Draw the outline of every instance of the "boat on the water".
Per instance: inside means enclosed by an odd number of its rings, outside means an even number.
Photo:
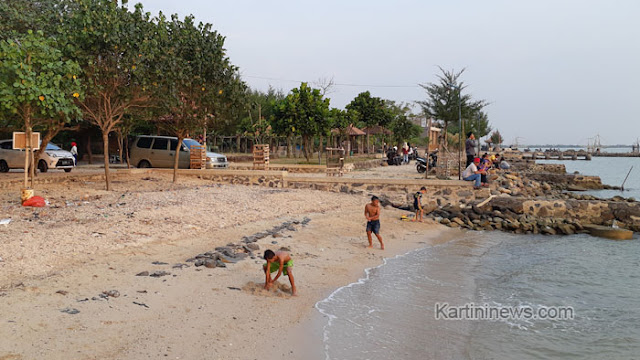
[[[631,240],[633,237],[633,231],[621,228],[610,227],[597,225],[588,224],[590,225],[584,225],[584,228],[589,231],[592,236],[595,236],[615,240]]]

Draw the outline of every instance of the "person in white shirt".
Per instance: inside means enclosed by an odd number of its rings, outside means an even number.
[[[484,171],[479,170],[477,166],[481,163],[479,158],[474,158],[472,163],[462,172],[462,176],[463,180],[468,181],[474,181],[474,189],[477,189],[481,188],[481,178]]]
[[[73,156],[74,157],[74,161],[75,165],[77,165],[77,161],[78,153],[77,146],[76,142],[72,142],[71,145],[72,146],[70,152]]]

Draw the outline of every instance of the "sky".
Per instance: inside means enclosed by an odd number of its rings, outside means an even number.
[[[304,80],[311,83],[330,78],[337,84],[329,95],[332,106],[342,108],[359,93],[368,90],[375,96],[402,102],[412,102],[425,99],[425,92],[418,85],[435,81],[440,67],[450,70],[466,69],[462,78],[471,96],[491,102],[486,109],[492,128],[500,130],[507,144],[585,144],[598,134],[603,144],[632,144],[640,137],[640,53],[640,0],[413,0],[384,1],[374,0],[326,0],[322,1],[292,0],[246,0],[224,1],[200,0],[142,0],[145,10],[155,14],[161,11],[166,14],[194,15],[198,21],[209,23],[226,38],[225,47],[232,62],[239,67],[244,80],[253,88],[266,90],[270,85],[287,92]]]

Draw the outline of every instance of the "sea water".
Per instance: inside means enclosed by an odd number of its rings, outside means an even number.
[[[640,157],[593,157],[591,161],[577,160],[538,160],[537,163],[564,164],[568,173],[573,173],[577,171],[584,175],[594,175],[599,176],[604,184],[615,186],[621,186],[624,181],[628,173],[629,175],[624,186],[625,191],[613,190],[601,190],[589,191],[586,193],[602,198],[609,198],[614,196],[633,197],[640,201]],[[633,167],[630,174],[628,171]]]
[[[383,265],[367,270],[366,276],[356,283],[337,290],[326,299],[316,304],[317,309],[325,316],[324,341],[326,359],[605,359],[640,359],[640,240],[612,241],[584,235],[565,236],[515,235],[498,232],[467,232],[459,238],[444,244],[417,250],[395,258],[387,259]],[[459,307],[468,304],[503,308],[569,308],[573,311],[571,320],[511,318],[493,320],[483,319],[436,319],[437,305],[444,303]]]

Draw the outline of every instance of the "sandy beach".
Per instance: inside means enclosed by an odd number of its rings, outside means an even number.
[[[184,178],[172,186],[168,175],[153,174],[122,177],[114,181],[114,192],[105,192],[101,182],[72,182],[44,185],[37,192],[50,201],[50,206],[42,209],[20,208],[16,191],[4,190],[0,195],[3,206],[0,218],[12,218],[10,225],[0,227],[0,287],[0,310],[4,316],[0,328],[0,359],[158,359],[238,359],[323,358],[320,328],[322,320],[313,306],[336,289],[357,280],[366,268],[379,265],[384,258],[447,240],[454,231],[432,223],[412,223],[400,221],[402,211],[383,208],[382,227],[386,250],[381,252],[374,238],[374,249],[367,249],[363,208],[368,201],[367,195],[349,195],[306,190],[273,189],[215,184],[202,180]],[[223,268],[196,267],[186,260],[216,247],[239,242],[243,237],[268,230],[284,222],[294,222],[293,227],[259,240],[254,256]],[[299,296],[290,297],[288,278],[280,278],[278,289],[263,291],[262,253],[267,248],[277,250],[283,247],[291,250]],[[135,275],[145,271],[167,275],[156,277]],[[306,225],[302,223],[305,217],[311,220]]]

